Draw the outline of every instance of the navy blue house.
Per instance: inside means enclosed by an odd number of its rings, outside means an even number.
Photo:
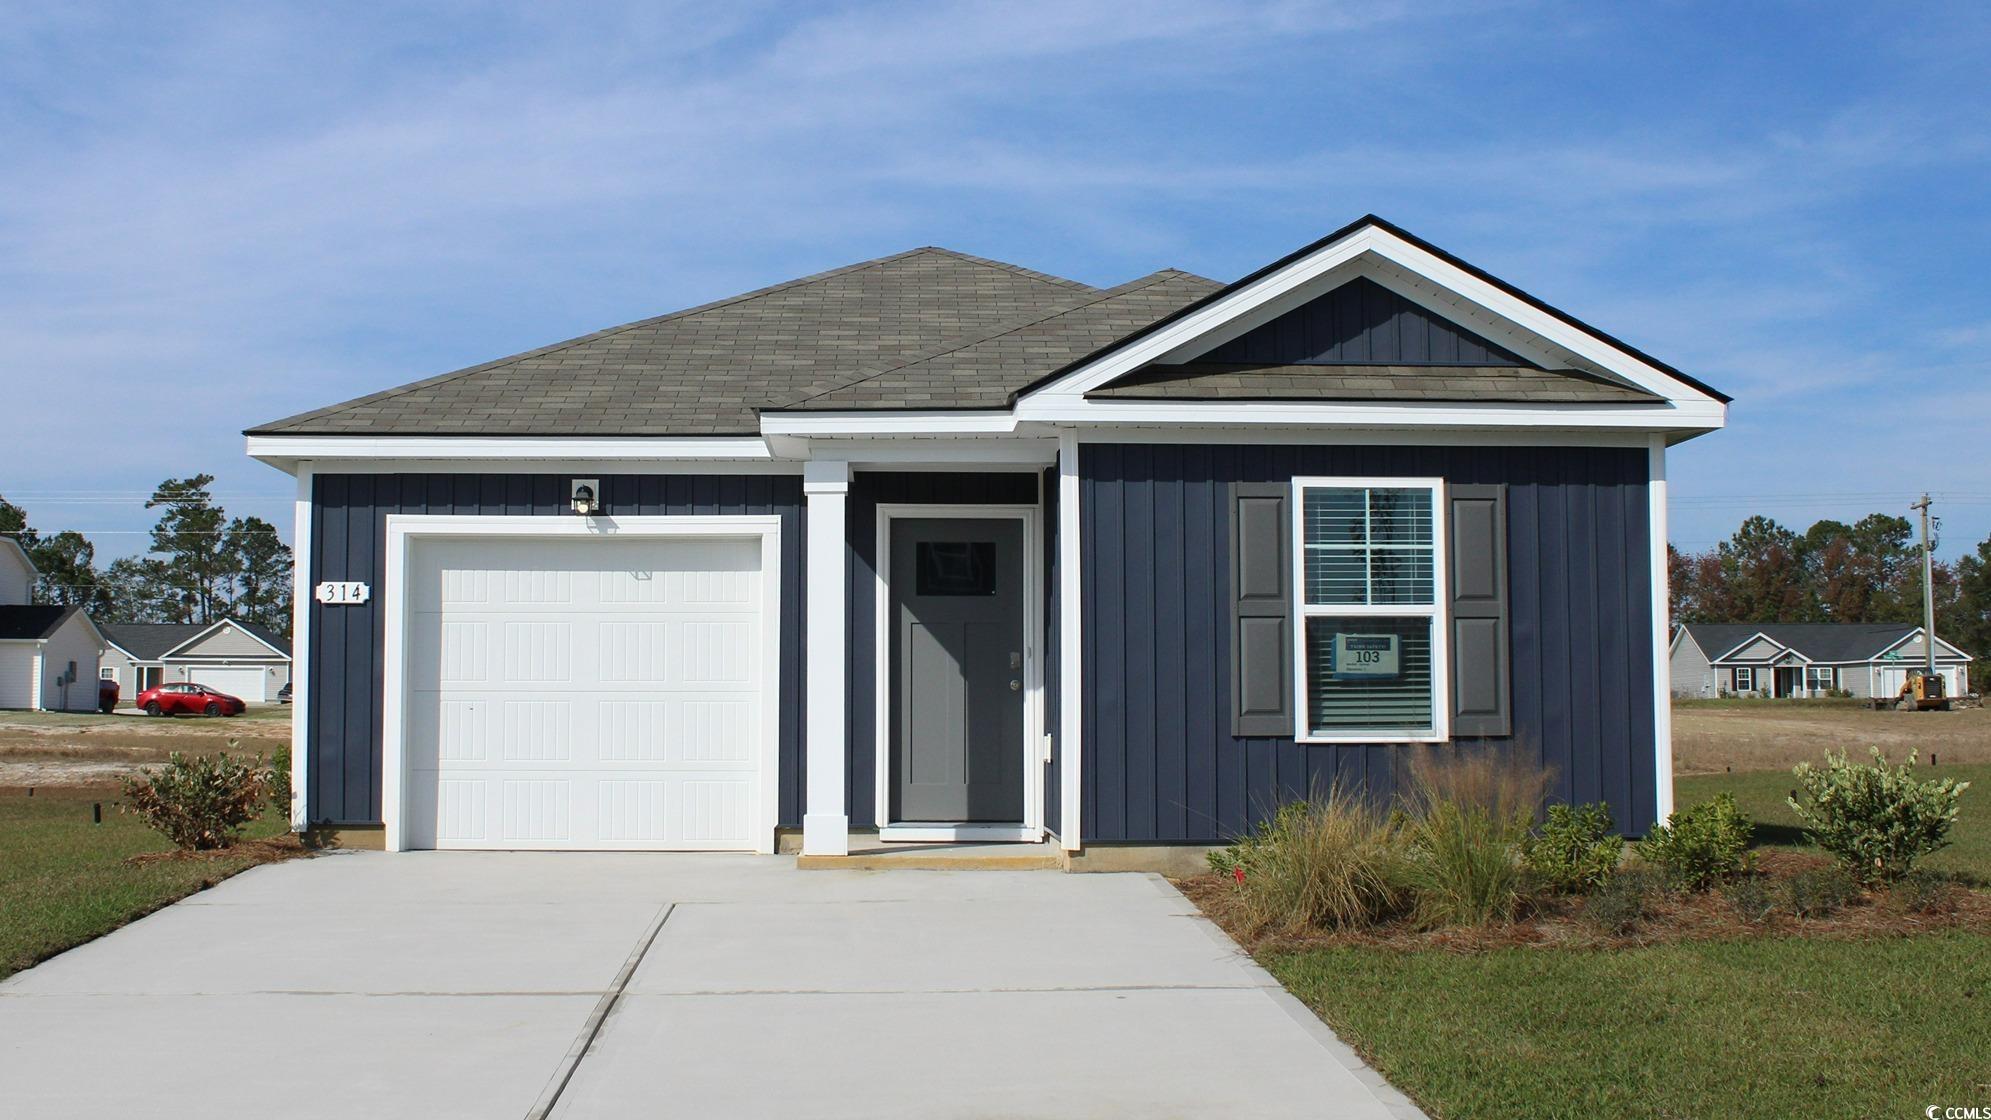
[[[1666,449],[1724,425],[1725,395],[1373,216],[1228,285],[1170,269],[1106,289],[932,247],[884,257],[446,374],[249,430],[249,453],[298,479],[294,823],[380,831],[387,848],[718,849],[843,854],[854,831],[888,842],[1054,840],[1072,854],[1223,843],[1284,801],[1339,785],[1388,799],[1418,754],[1495,752],[1544,769],[1561,799],[1607,802],[1626,831],[1640,834],[1672,809],[1665,572]]]

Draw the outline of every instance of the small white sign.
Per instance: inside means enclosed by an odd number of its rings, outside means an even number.
[[[326,581],[318,584],[315,590],[315,597],[318,602],[329,605],[346,605],[363,604],[370,599],[370,586],[364,581]]]
[[[1333,675],[1338,678],[1355,677],[1393,677],[1399,675],[1398,635],[1365,635],[1344,633],[1334,635],[1332,669]]]

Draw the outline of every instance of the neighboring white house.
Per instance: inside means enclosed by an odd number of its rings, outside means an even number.
[[[1694,624],[1684,624],[1675,631],[1670,648],[1671,688],[1676,697],[1752,694],[1781,698],[1823,695],[1836,688],[1857,697],[1892,696],[1899,692],[1909,671],[1924,665],[1923,629],[1910,624]],[[1968,693],[1970,655],[1938,637],[1936,663],[1950,696]]]
[[[102,663],[101,677],[118,682],[121,702],[130,705],[142,690],[163,683],[193,682],[203,684],[252,703],[275,702],[290,679],[291,662],[288,641],[265,628],[232,617],[209,624],[187,623],[107,624],[102,628],[109,645]]]
[[[0,537],[0,708],[87,711],[97,708],[99,662],[105,643],[102,635],[80,608],[29,604],[37,572],[23,549],[10,537]]]

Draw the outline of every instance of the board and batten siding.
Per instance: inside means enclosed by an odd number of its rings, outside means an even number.
[[[315,823],[376,823],[381,821],[382,663],[384,620],[379,606],[388,514],[574,516],[568,508],[570,474],[410,474],[320,474],[313,477],[310,581],[365,581],[374,592],[365,604],[334,606],[311,603],[309,637],[308,818]],[[605,475],[600,475],[602,508],[610,515],[778,515],[781,520],[781,599],[779,689],[779,824],[799,827],[804,773],[801,742],[804,519],[801,478],[788,475]]]
[[[1642,835],[1654,822],[1656,795],[1647,459],[1644,448],[1297,446],[1086,444],[1081,447],[1083,828],[1085,842],[1218,843],[1242,834],[1279,804],[1340,783],[1384,802],[1394,798],[1418,752],[1496,751],[1553,771],[1552,796],[1569,802],[1607,802],[1621,830]],[[1234,482],[1280,482],[1299,476],[1441,477],[1453,483],[1505,483],[1507,490],[1513,736],[1435,746],[1348,743],[1299,744],[1290,737],[1234,738],[1230,733],[1229,487]]]
[[[846,729],[847,739],[846,802],[852,828],[876,827],[877,725],[877,507],[882,504],[1038,505],[1039,478],[1035,472],[999,472],[861,471],[853,473],[846,503],[847,569],[847,608]]]

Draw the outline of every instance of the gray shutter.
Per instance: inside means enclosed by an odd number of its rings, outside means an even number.
[[[1290,487],[1283,483],[1233,483],[1231,498],[1231,549],[1232,605],[1231,660],[1232,734],[1241,737],[1292,737],[1295,726],[1292,680],[1292,618],[1293,612],[1289,502]]]
[[[1456,737],[1508,736],[1512,731],[1505,486],[1498,483],[1449,486],[1449,559],[1451,650],[1451,733]]]

